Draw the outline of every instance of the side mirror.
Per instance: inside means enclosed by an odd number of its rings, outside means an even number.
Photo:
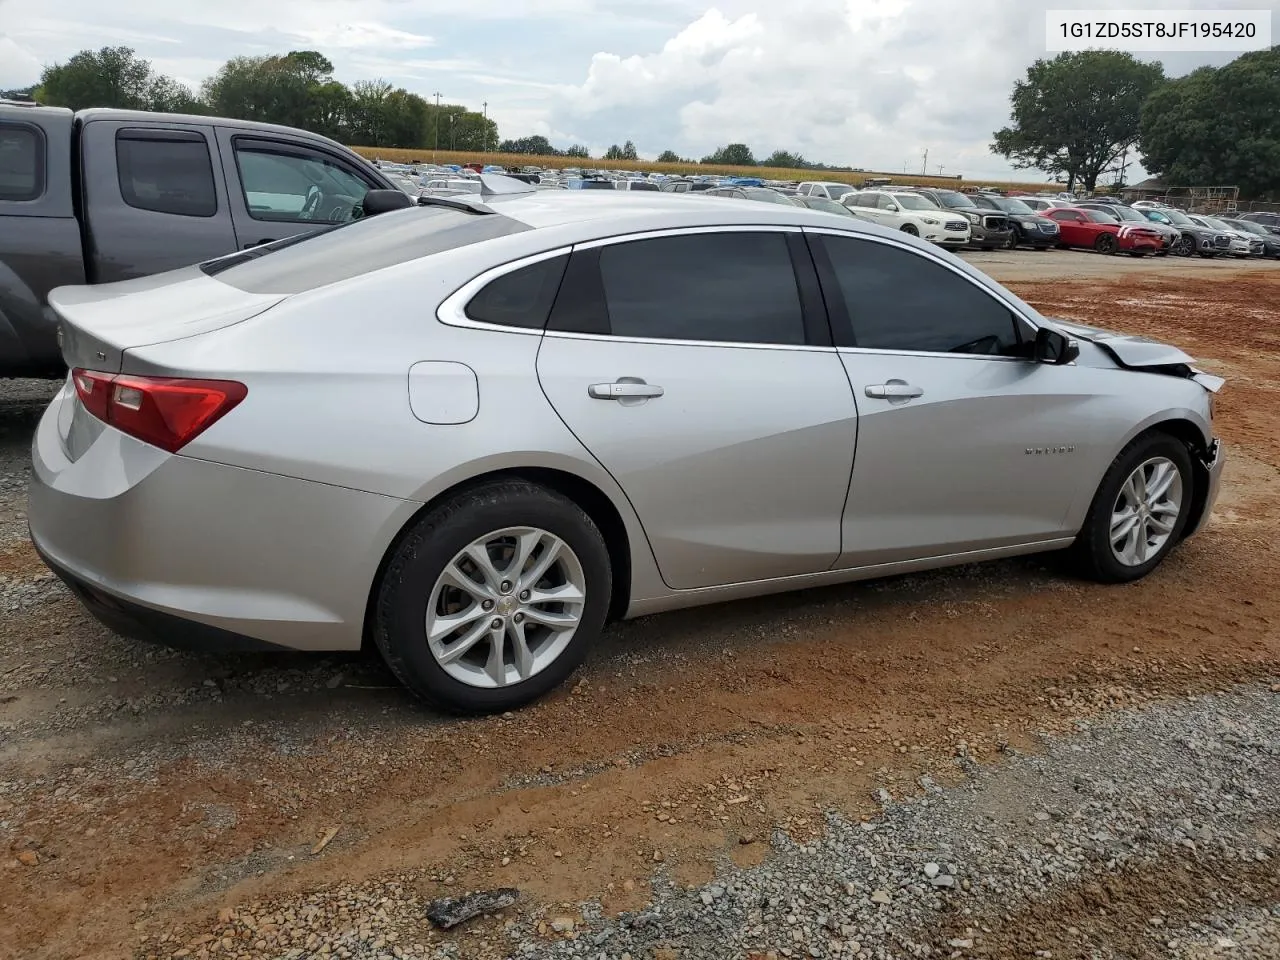
[[[364,197],[361,206],[365,217],[409,207],[415,205],[415,200],[401,190],[393,189],[376,189],[367,191]]]
[[[1033,357],[1036,362],[1054,365],[1062,365],[1070,363],[1077,359],[1080,351],[1078,341],[1054,330],[1041,327],[1036,334]]]
[[[895,204],[890,204],[885,208],[890,212],[899,212],[899,207]]]

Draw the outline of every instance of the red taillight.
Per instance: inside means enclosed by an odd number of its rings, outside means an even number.
[[[242,401],[247,394],[246,385],[233,381],[148,377],[123,374],[111,374],[77,368],[71,373],[80,401],[88,412],[124,433],[171,452],[175,453]]]

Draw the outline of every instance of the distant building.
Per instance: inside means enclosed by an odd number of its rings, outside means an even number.
[[[1149,178],[1136,184],[1128,185],[1119,190],[1121,198],[1127,202],[1131,202],[1139,200],[1151,200],[1163,198],[1168,194],[1169,188],[1165,183],[1157,178]]]

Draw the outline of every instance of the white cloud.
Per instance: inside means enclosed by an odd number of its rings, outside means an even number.
[[[581,141],[596,150],[631,139],[645,156],[669,148],[687,156],[701,156],[723,143],[745,141],[760,157],[782,147],[812,159],[887,170],[918,169],[927,147],[930,168],[987,179],[1010,174],[1007,165],[987,151],[992,132],[1008,121],[1008,93],[1033,59],[1045,56],[1043,18],[1047,7],[1136,7],[1156,0],[832,0],[528,0],[523,3],[458,4],[457,0],[216,0],[212,3],[176,3],[172,0],[58,0],[55,17],[48,1],[0,0],[0,85],[16,86],[35,81],[41,66],[107,43],[126,43],[164,72],[195,87],[230,56],[312,48],[329,56],[343,82],[381,77],[419,93],[478,108],[485,100],[505,139],[538,132],[562,144]],[[1162,0],[1161,6],[1261,6],[1280,10],[1280,0]],[[1169,70],[1182,73],[1204,62],[1224,63],[1228,55],[1165,57]]]

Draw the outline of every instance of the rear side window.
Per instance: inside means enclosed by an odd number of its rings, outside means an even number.
[[[217,213],[217,199],[211,159],[207,141],[200,133],[179,131],[121,130],[115,138],[119,184],[124,201],[131,207],[171,215],[195,217],[211,217]]]
[[[44,192],[44,143],[42,135],[32,126],[0,123],[0,201],[27,201],[35,199]]]
[[[540,261],[512,271],[493,280],[471,299],[464,312],[471,320],[498,325],[542,330],[545,326],[561,282],[568,259],[568,254]]]
[[[666,237],[620,243],[604,247],[600,253],[600,271],[611,334],[624,337],[799,345],[805,343],[805,329],[795,274],[784,234],[775,232],[726,232]]]

